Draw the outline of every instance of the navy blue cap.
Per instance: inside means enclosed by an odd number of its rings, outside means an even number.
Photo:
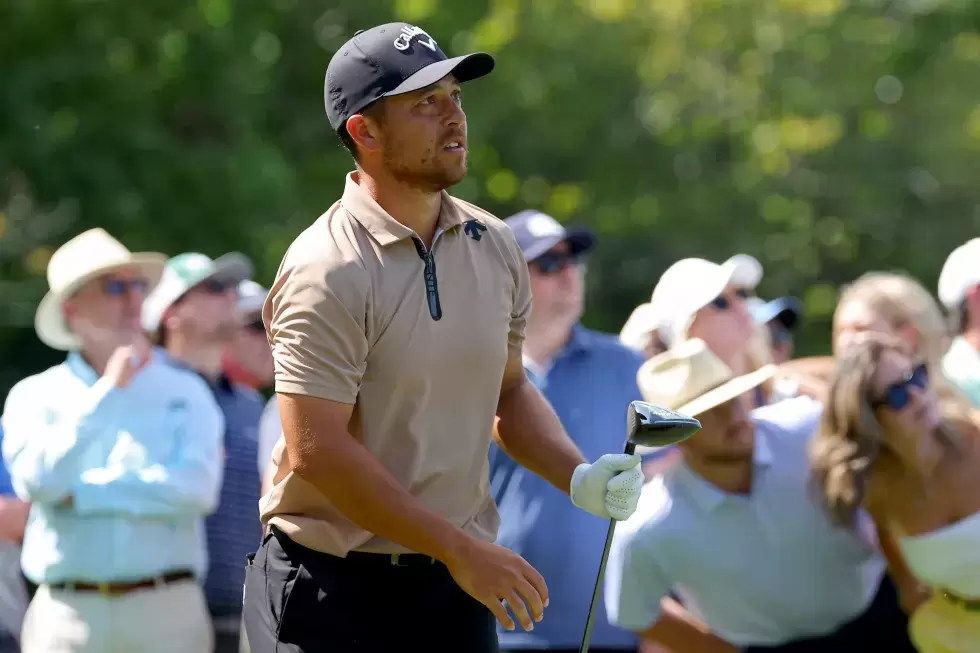
[[[759,301],[750,303],[749,308],[753,319],[760,324],[765,324],[775,319],[789,331],[794,331],[799,325],[803,312],[803,306],[801,300],[788,296],[775,299],[768,302]]]
[[[597,240],[591,231],[581,228],[567,229],[550,216],[539,211],[525,210],[507,218],[504,222],[511,228],[527,262],[531,262],[561,242],[567,242],[572,254],[581,254],[593,250]]]
[[[475,53],[449,59],[433,38],[419,27],[396,21],[358,32],[335,53],[328,65],[325,77],[324,94],[326,112],[332,128],[337,131],[344,127],[348,118],[362,111],[380,98],[419,90],[437,82],[451,73],[460,83],[481,77],[491,72],[494,66],[494,59],[488,53]]]

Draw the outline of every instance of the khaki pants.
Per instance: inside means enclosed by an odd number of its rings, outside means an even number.
[[[39,588],[27,611],[21,638],[22,653],[211,653],[213,646],[213,634],[202,591],[194,581],[182,581],[156,589],[139,590],[119,597],[104,596],[94,592],[77,592],[52,589],[44,585]]]

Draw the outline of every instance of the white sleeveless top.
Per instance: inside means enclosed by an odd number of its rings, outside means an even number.
[[[946,590],[964,599],[980,599],[980,513],[976,513],[958,522],[921,535],[899,537],[898,542],[908,567],[920,581],[934,588]]]

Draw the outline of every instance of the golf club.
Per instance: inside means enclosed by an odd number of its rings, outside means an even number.
[[[661,447],[685,440],[699,431],[701,427],[700,421],[677,412],[640,401],[634,401],[629,404],[627,411],[627,437],[624,453],[633,454],[637,445],[647,447]],[[597,604],[614,533],[616,520],[611,519],[609,525],[583,637],[579,653],[588,652]]]

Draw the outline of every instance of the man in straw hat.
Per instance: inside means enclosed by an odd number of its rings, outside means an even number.
[[[207,567],[200,518],[214,510],[220,484],[223,419],[205,383],[195,375],[159,362],[142,333],[140,318],[144,296],[161,278],[167,257],[154,253],[132,253],[102,229],[91,229],[56,250],[46,270],[50,289],[38,307],[35,324],[39,338],[50,347],[68,352],[65,362],[19,382],[7,397],[3,418],[3,450],[17,495],[32,503],[22,562],[26,576],[40,586],[28,610],[22,632],[23,653],[58,651],[117,651],[210,653],[213,640],[200,585]]]
[[[143,307],[143,324],[165,350],[171,363],[196,374],[207,383],[224,416],[223,450],[223,481],[218,508],[206,519],[209,567],[205,587],[205,594],[215,633],[215,653],[238,653],[242,620],[242,588],[244,584],[244,561],[262,537],[258,509],[261,481],[256,463],[258,448],[258,425],[263,406],[261,396],[253,388],[231,381],[223,367],[225,354],[243,327],[246,315],[239,311],[238,287],[254,272],[251,262],[244,254],[232,252],[214,259],[198,252],[185,252],[169,259],[161,281],[148,296]],[[264,345],[270,359],[268,341]]]
[[[774,374],[772,365],[738,377],[698,339],[689,340],[644,363],[637,378],[645,399],[698,418],[703,427],[698,435],[679,445],[681,461],[645,487],[636,514],[616,533],[606,579],[607,612],[614,623],[668,646],[675,653],[760,651],[856,653],[878,648],[892,652],[914,652],[906,633],[907,622],[876,545],[869,519],[854,533],[837,529],[810,491],[807,446],[823,407],[805,396],[752,410],[752,391]],[[666,596],[672,589],[687,608]]]

